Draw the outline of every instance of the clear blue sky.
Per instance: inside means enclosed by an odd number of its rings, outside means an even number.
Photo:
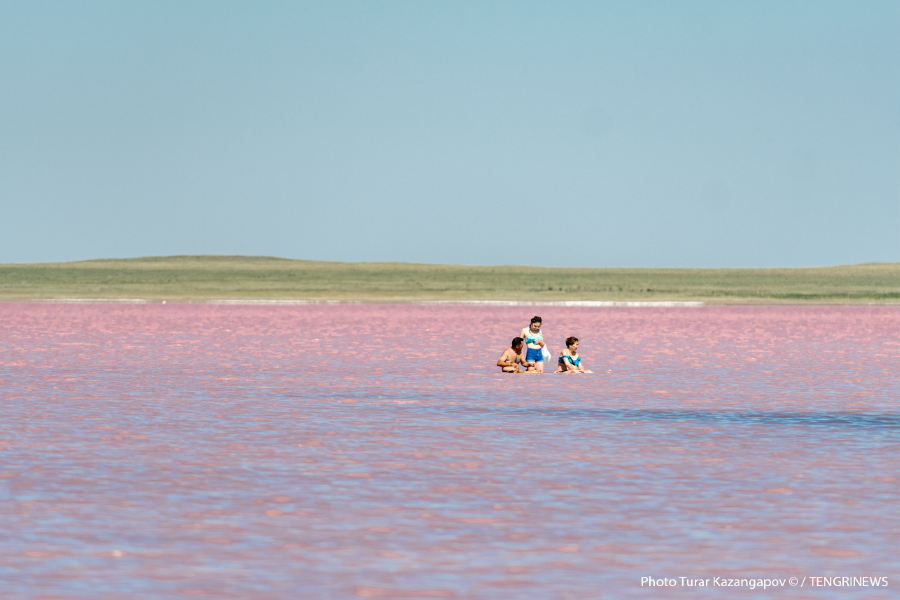
[[[175,254],[249,254],[325,260],[600,266],[800,266],[900,260],[900,3],[893,1],[597,2],[59,2],[5,0],[0,12],[0,263]]]

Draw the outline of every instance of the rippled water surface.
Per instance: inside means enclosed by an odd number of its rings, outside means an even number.
[[[641,577],[889,576],[892,589],[852,589],[867,598],[887,598],[899,585],[898,576],[898,374],[900,309],[884,307],[540,308],[548,345],[557,352],[566,336],[578,335],[585,364],[598,375],[509,376],[490,365],[536,310],[520,307],[357,305],[285,306],[2,304],[0,308],[0,577],[6,598],[159,598],[199,596],[222,598],[583,598],[736,597],[737,591],[641,588]],[[839,598],[851,590],[801,587],[752,592],[753,597]]]

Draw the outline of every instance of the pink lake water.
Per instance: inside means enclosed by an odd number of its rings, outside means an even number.
[[[2,598],[473,598],[879,598],[898,597],[898,552],[900,309],[887,307],[594,308],[373,305],[266,306],[66,304],[0,304],[0,585]],[[568,335],[577,335],[586,367],[602,373],[582,376],[512,376],[495,373],[498,355],[536,311],[544,318],[545,339],[555,353]],[[641,578],[806,578],[821,576],[888,577],[889,588],[785,586],[762,590],[641,586]]]

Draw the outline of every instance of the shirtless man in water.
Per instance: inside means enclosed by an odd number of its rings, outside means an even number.
[[[503,373],[536,373],[534,366],[534,362],[525,361],[524,357],[522,353],[524,342],[522,337],[517,337],[512,340],[511,347],[505,350],[497,362],[497,366],[501,367]],[[526,367],[526,371],[520,370],[520,365]]]

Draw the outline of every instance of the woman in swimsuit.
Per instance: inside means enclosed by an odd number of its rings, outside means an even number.
[[[556,373],[591,373],[593,371],[585,370],[581,364],[581,358],[577,353],[579,342],[578,338],[573,336],[566,339],[566,348],[560,353],[558,361],[558,368]]]
[[[525,341],[526,347],[526,352],[525,361],[529,363],[533,363],[535,370],[539,373],[543,373],[544,366],[542,351],[545,345],[542,336],[541,328],[542,322],[540,316],[536,316],[531,319],[530,326],[521,330],[520,335]]]

